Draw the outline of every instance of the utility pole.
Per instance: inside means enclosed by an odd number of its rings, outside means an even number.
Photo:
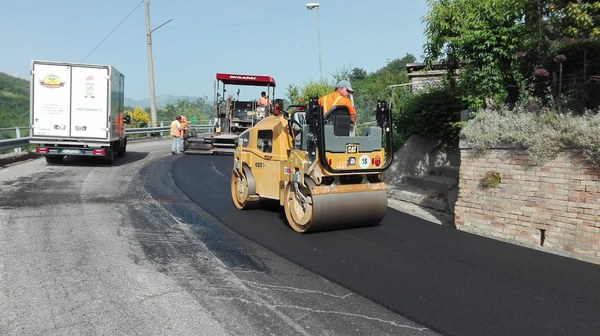
[[[152,51],[152,32],[172,21],[172,19],[170,19],[155,28],[151,30],[150,27],[150,21],[149,6],[150,0],[145,0],[146,10],[146,31],[147,43],[148,63],[149,77],[150,93],[151,115],[151,119],[152,127],[157,127],[157,108],[155,91],[154,74],[153,60]]]
[[[150,0],[145,0],[146,35],[147,43],[148,65],[149,77],[150,99],[151,117],[151,121],[152,127],[157,127],[157,112],[155,91],[154,74],[153,60],[152,49],[152,41],[150,25],[150,19],[149,8]]]

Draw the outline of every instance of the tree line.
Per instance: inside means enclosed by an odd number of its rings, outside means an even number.
[[[29,81],[11,76],[0,72],[0,128],[17,127],[29,127]]]
[[[0,128],[29,127],[30,91],[30,81],[12,76],[0,72]],[[185,113],[188,118],[193,120],[198,123],[205,123],[212,118],[214,107],[208,104],[206,96],[192,100],[180,100],[173,104],[169,104],[157,111],[158,120],[164,122],[173,120],[177,114]],[[124,113],[131,115],[132,127],[146,127],[150,126],[150,109],[137,106],[125,106]],[[14,137],[14,132],[0,132],[0,138],[10,138]]]
[[[389,85],[407,82],[406,64],[415,61],[412,55],[393,61],[375,73],[369,74],[360,68],[343,69],[332,75],[334,81],[323,83],[307,83],[302,87],[291,86],[288,90],[289,100],[298,102],[330,92],[338,79],[350,79],[355,90],[355,102],[359,115],[369,111],[374,100],[388,97],[392,106],[394,129],[394,145],[396,149],[413,134],[440,139],[443,146],[457,146],[462,126],[461,111],[470,110],[474,116],[479,110],[512,111],[528,111],[541,115],[551,113],[580,115],[597,112],[600,101],[600,0],[428,0],[429,12],[424,18],[426,42],[424,49],[426,69],[441,68],[447,70],[447,76],[441,84],[415,94],[403,87],[393,96],[389,89]]]

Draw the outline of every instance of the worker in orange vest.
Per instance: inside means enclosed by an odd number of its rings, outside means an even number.
[[[258,100],[257,105],[259,106],[268,107],[266,106],[271,106],[271,102],[270,100],[267,96],[265,91],[263,91],[262,93],[261,91],[261,96]]]
[[[188,124],[187,119],[183,113],[179,115],[181,116],[181,120],[181,122],[180,120],[182,131],[182,137],[183,137],[189,128],[187,124]]]
[[[326,113],[332,107],[336,105],[342,105],[348,107],[350,114],[351,122],[354,124],[356,121],[356,111],[350,98],[350,95],[354,93],[354,91],[351,86],[350,82],[346,80],[341,80],[343,81],[338,82],[335,88],[335,91],[319,98],[318,102],[323,108],[323,113]]]
[[[172,151],[171,149],[172,154],[181,154],[182,152],[182,145],[181,138],[182,136],[181,117],[182,116],[178,115],[175,120],[172,121],[170,127],[170,135],[172,138]]]

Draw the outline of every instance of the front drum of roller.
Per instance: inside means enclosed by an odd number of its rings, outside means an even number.
[[[284,204],[287,221],[296,232],[307,232],[342,229],[349,228],[376,225],[382,220],[387,210],[387,195],[385,190],[359,192],[337,193],[314,195],[310,195],[310,192],[304,191],[309,201],[302,205],[295,196],[293,190],[289,184],[286,191]]]

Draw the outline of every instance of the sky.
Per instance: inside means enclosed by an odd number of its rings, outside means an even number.
[[[419,62],[423,60],[423,46],[425,42],[423,18],[428,12],[427,0],[404,1],[398,0],[321,0],[317,9],[307,10],[305,0],[150,0],[149,8],[155,87],[156,95],[214,97],[215,73],[225,73],[272,76],[276,82],[275,98],[284,98],[290,84],[300,87],[309,82],[320,81],[320,60],[324,80],[333,84],[333,75],[357,67],[371,73],[383,68],[389,61],[413,54]],[[11,1],[5,0],[0,3],[0,44],[3,48],[0,58],[0,72],[29,80],[31,60],[38,60],[111,65],[125,75],[125,98],[142,99],[150,96],[145,0],[101,0]],[[258,99],[261,88],[244,86],[239,99]]]

